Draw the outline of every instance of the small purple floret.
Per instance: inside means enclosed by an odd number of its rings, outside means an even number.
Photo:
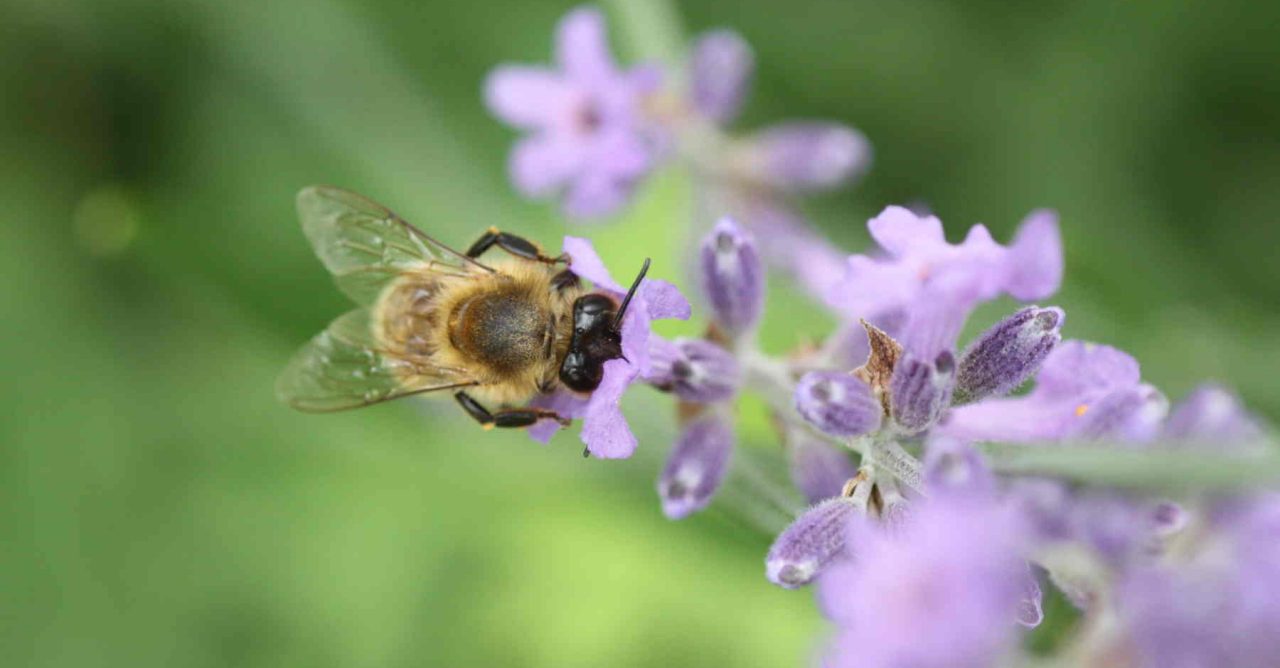
[[[1043,362],[1061,339],[1060,329],[1065,318],[1063,311],[1055,307],[1043,308],[1031,306],[1020,310],[986,331],[966,349],[960,360],[956,383],[956,403],[969,403],[991,396],[1003,396],[1014,390],[1038,371]]]
[[[716,322],[730,335],[737,335],[752,329],[758,321],[764,305],[765,274],[753,237],[731,219],[722,218],[703,241],[700,250],[700,264],[702,285]]]
[[[849,523],[858,513],[857,503],[847,497],[836,497],[818,504],[805,512],[779,535],[770,549],[766,558],[766,576],[773,583],[786,588],[796,588],[808,584],[832,561],[844,555]]]
[[[657,485],[664,514],[671,519],[681,519],[706,507],[724,479],[734,444],[733,427],[721,416],[713,413],[701,416],[685,426],[670,454]]]
[[[710,403],[728,400],[735,394],[740,383],[740,372],[736,358],[722,347],[703,339],[678,339],[672,342],[653,336],[650,341],[650,366],[644,377],[646,381],[662,389],[672,391],[683,400],[700,403]]]
[[[703,34],[694,43],[689,64],[692,102],[695,109],[704,116],[718,123],[727,123],[736,117],[749,93],[755,65],[753,52],[745,40],[736,32],[726,29],[716,29]]]
[[[909,354],[898,361],[890,386],[891,398],[891,413],[895,423],[907,433],[918,433],[927,429],[935,423],[949,404],[954,383],[956,367],[954,357],[949,351],[942,351],[930,363]]]
[[[814,371],[804,375],[797,384],[794,395],[796,409],[806,420],[825,433],[839,437],[854,437],[873,431],[880,427],[883,411],[882,406],[865,382],[847,373],[831,371]]]

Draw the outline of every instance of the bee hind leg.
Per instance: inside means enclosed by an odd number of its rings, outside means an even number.
[[[541,249],[534,243],[520,236],[501,231],[494,227],[490,227],[483,235],[472,244],[466,252],[467,257],[477,258],[494,246],[498,247],[514,256],[549,264],[555,264],[567,261],[567,256],[550,257],[542,253]]]
[[[553,419],[563,426],[571,425],[571,420],[560,415],[554,411],[529,407],[509,409],[501,409],[495,412],[491,412],[464,391],[458,391],[454,396],[463,409],[485,429],[500,428],[519,428],[531,426],[542,419]]]

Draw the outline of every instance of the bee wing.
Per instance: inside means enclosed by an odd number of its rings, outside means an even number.
[[[356,193],[329,186],[310,186],[300,191],[297,197],[297,208],[302,226],[317,255],[332,274],[340,289],[360,305],[370,306],[387,282],[408,270],[429,271],[460,277],[474,276],[478,272],[490,273],[494,270],[452,249],[427,235],[385,207]]]
[[[377,348],[371,335],[369,311],[358,308],[340,317],[297,352],[277,381],[276,392],[280,400],[299,410],[314,412],[326,412],[364,406],[408,395],[472,386],[477,383],[458,371],[437,367],[423,360],[397,356]]]

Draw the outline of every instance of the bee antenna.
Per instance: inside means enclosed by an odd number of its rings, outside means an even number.
[[[634,295],[648,271],[650,264],[650,258],[646,258],[643,263],[642,267],[620,305],[613,320],[613,325],[612,329],[616,332],[620,330],[623,318]]]

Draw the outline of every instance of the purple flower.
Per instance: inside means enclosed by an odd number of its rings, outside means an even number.
[[[1154,437],[1167,410],[1167,402],[1154,387],[1141,383],[1138,364],[1132,357],[1114,348],[1077,341],[1066,341],[1056,347],[1045,360],[1032,393],[1022,397],[984,400],[975,404],[953,408],[939,428],[949,434],[965,440],[1028,443],[1074,439],[1106,438],[1129,442],[1144,442]]]
[[[713,410],[695,419],[685,426],[670,454],[658,482],[658,490],[664,514],[671,519],[681,519],[706,507],[724,479],[734,444],[734,436],[730,423]]]
[[[1203,446],[1226,446],[1246,444],[1261,437],[1263,432],[1255,418],[1247,412],[1237,396],[1226,388],[1213,384],[1206,384],[1198,387],[1174,407],[1163,428],[1162,435],[1165,439],[1173,441],[1184,441]]]
[[[1023,532],[1015,514],[988,499],[964,497],[918,503],[909,521],[891,532],[868,521],[854,523],[852,560],[829,569],[819,581],[821,606],[841,627],[826,657],[825,666],[942,668],[991,666],[1016,640],[1014,621],[1021,618],[1020,607],[1027,597],[1026,566],[1020,555]]]
[[[645,279],[637,291],[623,321],[621,333],[623,358],[613,359],[604,364],[602,382],[589,397],[581,397],[563,390],[539,397],[535,405],[552,409],[567,417],[583,418],[581,437],[591,455],[601,458],[627,458],[634,452],[637,441],[618,405],[626,388],[650,368],[649,345],[651,320],[668,318],[687,319],[691,313],[689,304],[674,285],[661,280]],[[594,283],[596,290],[622,299],[627,289],[614,281],[588,239],[566,236],[562,248],[572,259],[570,267],[575,274]],[[558,424],[550,420],[543,420],[527,430],[533,438],[545,442],[558,430]]]
[[[1119,587],[1117,598],[1121,617],[1127,627],[1136,665],[1178,668],[1239,668],[1274,665],[1280,650],[1280,560],[1280,504],[1263,498],[1216,527],[1216,531],[1198,541],[1199,551],[1180,561],[1159,563],[1131,570]]]
[[[700,250],[702,284],[715,321],[731,335],[738,335],[750,330],[754,327],[763,309],[764,301],[765,275],[753,238],[731,219],[722,218],[703,241]]]
[[[849,437],[858,436],[879,429],[884,409],[865,382],[847,373],[831,371],[816,371],[805,374],[799,381],[794,392],[796,410],[810,423],[823,432],[839,437]]]
[[[748,140],[735,155],[735,169],[749,180],[780,190],[798,192],[828,190],[850,183],[868,169],[871,159],[871,145],[861,133],[839,123],[811,121],[791,121],[764,129]]]
[[[718,123],[727,123],[737,116],[749,92],[755,65],[752,50],[745,40],[736,32],[726,29],[716,29],[703,34],[694,43],[689,63],[692,104],[699,113]]]
[[[971,444],[946,436],[934,435],[928,440],[923,466],[925,480],[931,490],[944,492],[948,495],[956,495],[990,497],[995,493],[996,486],[995,477],[978,452]]]
[[[859,506],[853,499],[841,496],[826,500],[807,510],[779,535],[771,547],[766,558],[766,576],[771,582],[785,588],[796,588],[808,584],[828,565],[844,556],[849,524],[859,511]]]
[[[932,216],[921,217],[903,207],[890,207],[867,223],[871,234],[885,253],[881,256],[854,255],[848,259],[843,279],[827,288],[827,302],[850,320],[862,317],[874,323],[885,315],[902,312],[907,316],[901,340],[906,349],[928,357],[952,346],[971,309],[978,304],[1005,293],[1022,300],[1045,298],[1057,290],[1062,274],[1062,251],[1055,213],[1037,210],[1025,219],[1008,248],[997,244],[983,225],[974,225],[961,245],[947,244],[940,220]]]
[[[493,69],[485,83],[485,101],[491,112],[506,123],[528,133],[510,153],[509,170],[514,186],[527,197],[540,198],[563,194],[563,207],[568,216],[593,217],[613,212],[629,198],[637,182],[654,167],[657,157],[656,128],[645,119],[641,102],[657,89],[661,78],[657,69],[645,65],[626,71],[619,70],[608,50],[603,15],[594,8],[582,7],[569,12],[558,24],[556,39],[556,68],[506,64]]]
[[[848,453],[830,445],[810,433],[807,429],[792,427],[787,429],[785,441],[792,481],[811,504],[839,495],[845,483],[856,475],[857,469],[849,458]]]
[[[679,339],[672,343],[654,335],[650,340],[650,366],[643,376],[646,381],[661,389],[671,391],[683,400],[700,403],[720,402],[732,398],[740,384],[740,373],[737,361],[731,353],[720,346],[702,339]]]
[[[957,403],[968,403],[992,396],[1003,396],[1015,389],[1036,373],[1045,359],[1061,339],[1060,329],[1065,318],[1063,311],[1055,307],[1043,308],[1032,306],[1020,310],[988,330],[969,346],[961,357],[957,375],[956,392]]]

